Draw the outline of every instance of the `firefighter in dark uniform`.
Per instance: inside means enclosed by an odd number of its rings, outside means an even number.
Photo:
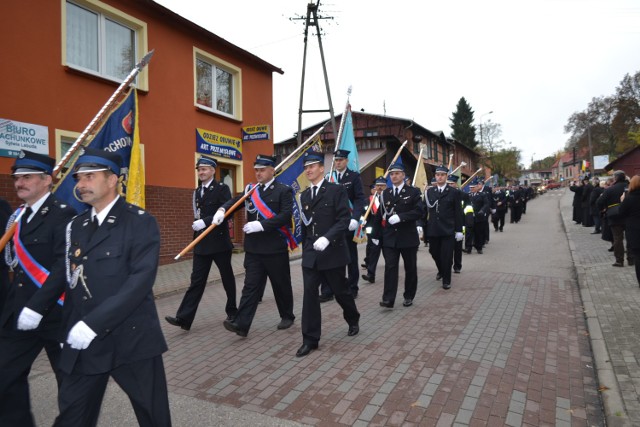
[[[348,158],[350,151],[341,149],[335,151],[334,156],[334,163],[335,167],[334,176],[335,181],[346,188],[350,207],[351,219],[347,230],[345,236],[349,250],[351,260],[347,267],[347,284],[354,298],[357,298],[359,288],[358,286],[359,276],[357,242],[353,240],[355,231],[359,224],[359,220],[365,207],[366,199],[363,190],[363,186],[359,172],[351,170],[347,168]],[[330,288],[326,283],[322,283],[321,290],[321,302],[325,302],[333,299],[333,294]]]
[[[492,214],[492,222],[494,227],[494,231],[503,232],[505,222],[505,218],[507,210],[507,202],[508,204],[507,195],[505,189],[501,187],[497,187],[492,195],[495,207],[495,213]]]
[[[194,192],[193,201],[195,219],[192,225],[195,239],[205,229],[213,223],[218,225],[195,246],[193,256],[193,264],[190,286],[186,292],[175,317],[166,316],[165,320],[174,326],[178,326],[185,330],[189,330],[194,320],[198,306],[203,295],[213,261],[218,268],[227,298],[225,309],[227,320],[233,320],[237,312],[235,278],[231,263],[233,245],[231,241],[227,222],[224,218],[224,213],[217,210],[231,199],[231,192],[227,185],[214,179],[215,171],[217,164],[213,158],[201,156],[197,162],[196,167],[200,184]]]
[[[478,254],[482,254],[486,239],[485,233],[486,229],[485,223],[488,223],[490,212],[490,202],[485,192],[483,190],[482,192],[483,184],[482,180],[474,178],[470,184],[471,186],[471,190],[470,197],[474,212],[474,222],[473,245]]]
[[[9,283],[9,278],[8,273],[9,269],[4,261],[0,261],[0,317],[2,314],[2,309],[4,305],[5,298],[8,291]],[[0,197],[0,231],[5,231],[8,220],[12,213],[11,207],[7,201]]]
[[[451,289],[451,271],[455,241],[462,241],[463,237],[462,228],[462,206],[460,193],[446,185],[448,170],[447,166],[438,166],[435,171],[436,183],[425,192],[425,201],[428,211],[427,234],[429,241],[429,251],[437,267],[437,280],[442,280],[442,288]]]
[[[12,283],[6,288],[4,306],[0,307],[0,426],[35,426],[30,404],[28,377],[32,364],[44,347],[59,385],[60,381],[58,366],[62,336],[60,332],[62,316],[62,295],[65,286],[64,257],[65,226],[76,212],[51,194],[52,174],[55,160],[47,156],[22,150],[12,167],[12,175],[17,196],[25,202],[8,220],[10,226],[20,214],[13,240],[6,246],[4,263],[13,268],[14,274]]]
[[[521,220],[522,206],[522,190],[517,186],[512,186],[510,194],[510,209],[511,207],[510,216],[510,223],[517,223]]]
[[[83,201],[92,207],[68,223],[66,234],[66,274],[68,283],[64,307],[64,343],[60,360],[62,378],[58,401],[60,413],[53,426],[96,426],[108,379],[112,377],[130,399],[140,426],[171,426],[166,379],[162,357],[167,347],[161,328],[152,290],[158,267],[160,244],[159,228],[154,217],[139,207],[128,203],[118,193],[121,158],[116,154],[101,150],[87,148],[79,157],[74,168],[74,177],[77,181],[76,189]]]
[[[481,191],[484,193],[489,204],[489,210],[485,221],[483,221],[485,237],[485,244],[488,244],[490,240],[490,224],[491,216],[495,211],[495,204],[493,200],[492,192],[492,187],[487,184],[483,183]]]
[[[293,205],[293,191],[290,187],[275,180],[275,157],[264,155],[258,155],[254,163],[254,169],[258,186],[245,201],[247,221],[243,228],[245,235],[244,243],[245,255],[244,263],[245,271],[245,279],[237,314],[234,320],[226,320],[222,323],[226,329],[246,338],[256,312],[258,304],[266,286],[266,278],[270,279],[276,303],[281,319],[276,329],[286,329],[292,326],[295,318],[293,311],[293,295],[291,281],[289,258],[289,249],[294,249],[296,244],[290,230]],[[224,213],[244,195],[242,194],[225,203],[220,210]],[[245,190],[245,194],[254,186],[250,184]]]
[[[373,225],[377,213],[380,208],[380,194],[387,188],[387,182],[385,178],[381,176],[376,179],[372,189],[373,193],[370,197],[375,199],[368,217],[366,229],[367,239],[365,263],[367,273],[361,276],[362,278],[370,283],[374,283],[377,266],[381,252],[380,239],[376,239],[370,236],[373,230]]]
[[[395,163],[390,165],[388,169],[392,185],[381,193],[381,205],[376,218],[373,235],[381,238],[382,249],[385,262],[384,289],[380,306],[390,308],[394,306],[397,293],[400,257],[402,257],[405,271],[405,278],[403,298],[403,306],[408,307],[412,305],[417,291],[417,253],[420,241],[416,223],[424,216],[424,205],[422,201],[420,190],[405,184],[405,170],[403,164]]]
[[[359,314],[352,294],[346,284],[345,267],[349,262],[349,251],[345,237],[351,217],[346,189],[343,186],[328,182],[324,177],[323,155],[308,152],[303,156],[305,174],[310,183],[310,187],[303,191],[300,197],[303,247],[302,262],[302,270],[304,290],[301,324],[303,343],[296,353],[297,358],[308,355],[312,350],[317,349],[321,334],[321,311],[318,291],[321,282],[327,283],[331,288],[336,300],[343,310],[343,316],[349,326],[348,335],[353,336],[359,333]]]
[[[464,209],[466,204],[470,203],[468,194],[458,189],[457,183],[459,179],[459,177],[455,175],[449,175],[447,179],[447,185],[453,189],[459,192],[459,196],[461,201],[462,209],[460,212],[463,216],[461,219],[464,225]],[[457,274],[461,273],[462,265],[462,256],[464,240],[456,240],[454,245],[453,268],[453,272]]]

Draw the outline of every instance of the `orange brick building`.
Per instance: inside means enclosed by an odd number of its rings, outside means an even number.
[[[39,134],[45,142],[39,150],[59,159],[96,114],[136,63],[151,49],[156,50],[151,62],[137,78],[139,105],[139,124],[146,175],[146,208],[158,219],[162,237],[161,262],[167,262],[191,241],[192,191],[196,184],[194,166],[197,156],[196,130],[219,136],[239,147],[242,159],[216,157],[219,166],[215,175],[230,185],[233,193],[241,192],[245,184],[254,179],[253,161],[258,153],[273,153],[273,103],[272,80],[274,72],[282,74],[282,70],[150,0],[63,0],[33,1],[7,0],[0,4],[2,15],[11,18],[4,21],[3,65],[0,69],[4,100],[0,105],[0,137],[8,123]],[[9,174],[15,152],[0,145],[0,193],[15,207],[18,203]],[[256,139],[242,141],[243,131],[255,126],[265,131]],[[241,243],[241,216],[237,214],[232,229],[237,244]]]

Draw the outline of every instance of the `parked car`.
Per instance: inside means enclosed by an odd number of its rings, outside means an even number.
[[[561,187],[561,183],[557,182],[551,182],[547,184],[546,187],[547,190],[556,189]]]

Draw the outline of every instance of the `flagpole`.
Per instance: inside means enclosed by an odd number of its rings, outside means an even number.
[[[279,164],[274,168],[276,173],[280,169],[301,150],[306,148],[322,131],[329,122],[326,122],[288,156]],[[202,233],[183,249],[179,254],[174,257],[174,260],[177,260],[193,249],[202,239],[218,226],[218,224],[213,223],[201,232]],[[258,186],[256,185],[251,188],[230,207],[224,214],[224,219],[230,216],[255,190]]]
[[[375,198],[372,198],[364,215],[360,218],[358,227],[355,231],[353,241],[360,242],[361,238],[359,236],[361,233],[363,224],[365,223],[372,208]],[[402,150],[407,144],[409,140],[405,140],[401,146],[400,146],[391,162],[387,168],[386,172],[382,177],[386,179],[389,173],[389,169],[392,164],[394,164],[400,155]]]
[[[422,166],[424,169],[424,166],[422,160],[423,151],[425,147],[424,143],[423,145],[422,143],[421,146],[420,152],[418,157],[418,161],[412,182],[414,185],[417,178],[418,171],[418,167]]]
[[[460,168],[466,166],[466,162],[461,162],[461,164],[454,170],[449,174],[452,175],[456,173]]]
[[[451,170],[452,162],[454,154],[452,152],[449,156],[449,161],[447,169],[449,171]]]
[[[87,138],[95,129],[97,124],[100,122],[115,103],[117,98],[121,95],[134,79],[137,75],[149,62],[155,50],[151,50],[135,65],[133,69],[90,122],[63,156],[53,170],[51,175],[54,179],[62,168],[68,161]],[[4,248],[15,232],[16,225],[15,221],[10,228],[8,228],[0,240],[0,251]]]
[[[481,171],[482,171],[482,168],[480,168],[475,172],[461,185],[460,189],[462,189],[467,185],[468,185],[473,178]]]

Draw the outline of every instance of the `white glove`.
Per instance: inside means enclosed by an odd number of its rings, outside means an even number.
[[[255,233],[256,232],[261,232],[265,230],[259,221],[252,221],[247,223],[243,226],[243,231],[247,234]]]
[[[456,232],[455,235],[455,240],[458,241],[462,241],[464,238],[464,234],[461,232]]]
[[[359,223],[357,220],[353,219],[351,219],[350,222],[348,229],[350,231],[355,231],[357,228],[359,224]]]
[[[365,233],[367,234],[371,234],[372,232],[372,227],[366,227],[365,229]]]
[[[24,307],[21,312],[18,319],[17,324],[17,330],[32,330],[37,328],[43,316],[35,311],[28,308],[29,307]]]
[[[80,350],[86,349],[97,335],[84,321],[79,321],[71,329],[67,338],[67,342],[72,348]]]
[[[418,226],[416,227],[418,235],[421,236],[423,235],[423,228],[420,226]]]
[[[388,223],[392,225],[394,225],[400,222],[400,219],[398,215],[397,214],[394,214],[388,219]]]
[[[320,237],[314,242],[313,247],[316,251],[323,251],[328,247],[329,243],[330,243],[328,239],[324,237]]]
[[[491,209],[491,213],[494,214],[496,213],[496,209]]]
[[[193,222],[192,227],[193,230],[197,232],[205,228],[206,226],[205,222],[201,219]]]
[[[379,240],[377,239],[371,239],[371,241],[374,245],[378,246],[379,244]]]
[[[212,221],[214,223],[217,225],[220,225],[223,221],[224,219],[224,215],[225,211],[221,209],[219,209],[215,214]]]

